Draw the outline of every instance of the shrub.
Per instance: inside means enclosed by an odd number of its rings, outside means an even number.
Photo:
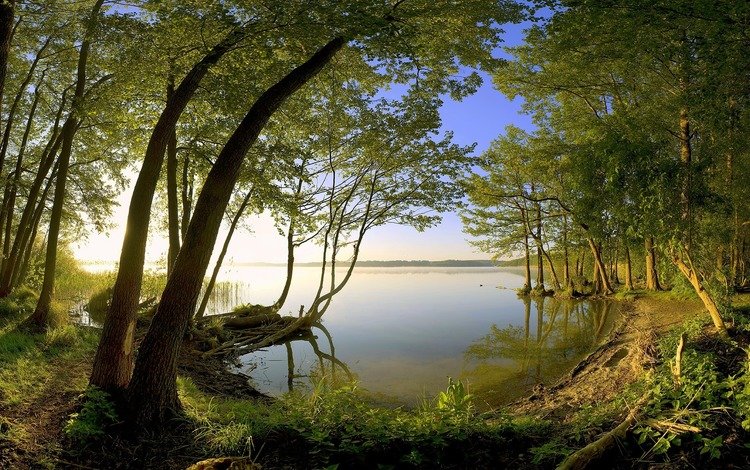
[[[83,405],[80,411],[71,415],[64,428],[65,434],[71,439],[76,442],[83,443],[87,443],[104,435],[107,428],[116,423],[118,419],[115,407],[110,398],[109,394],[95,387],[89,387],[82,396],[84,401]]]

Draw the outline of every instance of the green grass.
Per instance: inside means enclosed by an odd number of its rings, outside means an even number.
[[[313,459],[313,465],[321,467],[339,463],[347,465],[381,464],[386,465],[440,465],[457,460],[464,464],[492,461],[504,449],[529,447],[550,429],[550,424],[543,421],[514,420],[499,413],[478,415],[469,404],[471,399],[455,381],[433,402],[416,410],[378,408],[370,405],[365,394],[354,385],[331,390],[319,386],[309,395],[290,394],[270,403],[211,398],[200,392],[189,380],[181,378],[179,382],[180,396],[189,416],[199,424],[197,438],[210,453],[247,455],[257,451],[260,443],[270,441],[273,446],[295,441],[297,448]],[[458,452],[462,447],[467,453]]]
[[[21,289],[5,299],[0,299],[0,357],[0,401],[7,405],[13,405],[32,400],[41,392],[41,385],[49,381],[57,371],[50,365],[54,361],[83,361],[96,347],[98,340],[98,332],[71,325],[66,325],[41,334],[30,334],[18,329],[18,324],[32,312],[36,302],[35,294],[27,289]],[[65,311],[53,304],[53,315],[64,315]],[[72,387],[81,386],[74,381],[67,383]]]

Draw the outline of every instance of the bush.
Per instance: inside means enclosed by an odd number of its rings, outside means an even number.
[[[65,433],[72,441],[80,443],[88,443],[105,435],[106,429],[117,422],[118,418],[115,407],[110,398],[109,394],[93,386],[87,389],[82,396],[84,402],[80,412],[71,415],[64,428]]]

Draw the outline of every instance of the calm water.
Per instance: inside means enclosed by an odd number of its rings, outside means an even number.
[[[446,388],[448,376],[468,381],[471,391],[482,404],[497,405],[522,395],[539,382],[548,383],[565,374],[607,334],[617,313],[617,305],[604,302],[562,302],[551,298],[519,300],[514,289],[524,284],[520,271],[489,268],[357,268],[348,285],[335,299],[311,337],[268,348],[243,357],[241,371],[250,376],[254,385],[265,394],[278,395],[291,389],[308,387],[319,378],[355,376],[360,385],[382,401],[400,404],[414,404],[422,397],[432,397]],[[209,305],[209,313],[225,312],[242,303],[272,304],[280,291],[286,274],[283,267],[235,267],[227,270]],[[301,305],[309,305],[316,290],[319,268],[301,267],[296,269],[294,286],[281,313],[297,313]]]

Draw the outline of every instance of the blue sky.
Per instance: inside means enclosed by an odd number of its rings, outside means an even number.
[[[411,227],[389,226],[374,228],[362,244],[360,260],[384,259],[427,259],[432,260],[455,259],[487,259],[490,255],[477,252],[468,242],[457,213],[445,213],[441,224],[420,233]],[[444,104],[441,109],[442,131],[453,131],[455,142],[462,145],[477,144],[475,152],[481,154],[509,123],[528,130],[533,127],[529,116],[521,114],[521,100],[510,101],[493,87],[491,77],[482,73],[484,83],[477,93],[458,102],[444,96]],[[279,236],[268,217],[257,217],[247,221],[253,232],[236,233],[228,254],[228,260],[236,262],[284,262],[286,258],[285,238]],[[74,251],[81,260],[116,261],[119,256],[132,186],[119,199],[120,207],[114,212],[115,226],[107,234],[95,234],[74,246]],[[167,249],[166,235],[161,233],[151,233],[149,239],[149,247],[147,256],[151,262],[164,259]],[[505,25],[504,41],[506,46],[519,45],[523,40],[523,29],[529,25]],[[319,261],[318,246],[309,246],[298,250],[297,257],[298,262]],[[496,57],[508,57],[504,50],[496,50]],[[223,239],[223,234],[219,234],[219,244]]]

